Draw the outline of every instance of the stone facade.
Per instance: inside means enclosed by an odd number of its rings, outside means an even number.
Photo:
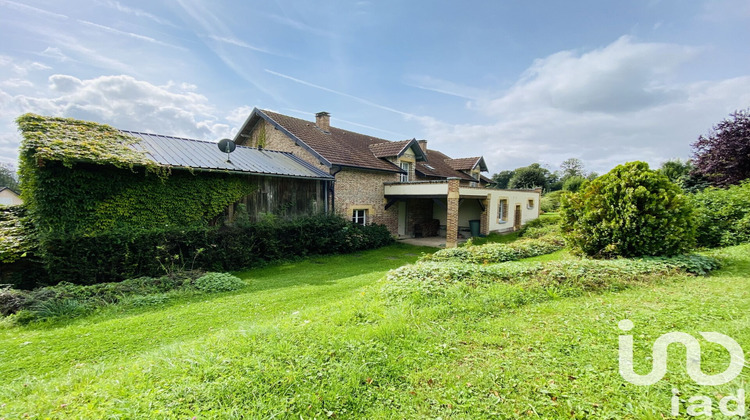
[[[253,127],[250,137],[240,144],[244,146],[260,148],[277,151],[288,152],[296,156],[313,165],[317,168],[329,173],[329,168],[325,165],[315,156],[308,151],[303,147],[298,145],[281,131],[263,119]]]
[[[398,210],[396,205],[385,210],[384,188],[383,183],[398,181],[399,174],[344,168],[335,175],[335,211],[350,220],[353,211],[359,209],[367,209],[367,223],[385,224],[391,232],[397,232],[398,226]]]

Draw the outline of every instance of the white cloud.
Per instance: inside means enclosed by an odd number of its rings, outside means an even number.
[[[492,100],[471,103],[471,108],[488,116],[491,121],[485,124],[464,124],[454,125],[431,120],[421,120],[427,138],[434,140],[432,144],[456,156],[467,155],[463,145],[467,139],[482,139],[482,146],[475,150],[483,152],[492,172],[528,165],[533,162],[549,163],[555,166],[568,157],[580,157],[590,169],[602,172],[628,160],[644,160],[655,166],[673,157],[688,158],[691,152],[690,144],[733,110],[747,107],[750,102],[750,75],[726,80],[679,83],[671,81],[680,67],[698,56],[699,51],[695,48],[678,45],[636,42],[625,36],[606,47],[581,54],[570,51],[559,52],[535,61],[512,88]]]
[[[49,90],[38,95],[12,95],[0,89],[0,115],[5,116],[0,123],[0,161],[11,161],[15,158],[20,138],[11,119],[28,112],[54,116],[61,116],[105,123],[121,129],[210,140],[231,137],[241,123],[236,121],[244,108],[235,110],[232,119],[225,120],[221,114],[204,95],[194,92],[195,86],[187,84],[173,84],[166,86],[159,86],[124,75],[104,76],[83,80],[69,75],[57,74],[49,77]]]
[[[19,61],[8,56],[0,55],[0,67],[4,70],[10,70],[15,75],[20,76],[24,76],[33,71],[50,70],[50,67],[35,61],[23,60]]]
[[[651,43],[636,43],[625,35],[607,47],[579,55],[572,51],[563,51],[535,61],[511,90],[502,97],[491,101],[486,108],[488,112],[496,114],[545,106],[573,112],[599,112],[612,113],[636,110],[681,99],[681,92],[668,84],[669,75],[681,64],[696,56],[697,49],[678,45]]]

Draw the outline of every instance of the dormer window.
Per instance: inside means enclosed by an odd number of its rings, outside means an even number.
[[[411,163],[407,162],[400,162],[400,167],[405,173],[400,174],[400,182],[409,182],[409,176],[411,167]]]

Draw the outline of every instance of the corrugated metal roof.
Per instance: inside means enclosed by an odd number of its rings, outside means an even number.
[[[221,170],[260,174],[272,176],[297,177],[319,179],[333,179],[331,175],[315,167],[290,153],[257,149],[242,146],[238,146],[229,156],[231,162],[227,162],[227,154],[220,151],[216,143],[206,141],[121,130],[125,134],[138,138],[142,140],[131,146],[134,150],[145,152],[149,158],[161,165],[169,166],[211,170]]]

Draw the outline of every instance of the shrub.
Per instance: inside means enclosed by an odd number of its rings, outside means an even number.
[[[519,233],[519,237],[526,238],[558,237],[562,239],[560,226],[561,218],[559,215],[547,215],[533,220],[532,220],[525,224]]]
[[[544,213],[551,212],[555,212],[559,210],[561,196],[567,192],[565,191],[559,190],[546,193],[541,199],[540,204],[540,208]]]
[[[581,293],[589,291],[618,290],[635,283],[646,282],[657,276],[665,276],[677,273],[701,275],[719,267],[719,261],[713,258],[699,255],[686,255],[666,258],[596,260],[588,259],[542,263],[529,263],[511,262],[493,265],[481,265],[456,262],[441,262],[425,261],[391,270],[387,275],[383,287],[384,292],[391,298],[440,296],[446,294],[450,288],[457,285],[473,287],[485,286],[500,282],[520,285],[531,294],[534,290],[567,289]]]
[[[691,200],[696,210],[696,219],[697,241],[699,246],[712,247],[734,245],[750,241],[750,180],[739,185],[735,185],[725,189],[709,188],[691,196]]]
[[[226,273],[205,273],[198,271],[187,271],[158,277],[142,277],[115,283],[106,283],[91,285],[78,285],[66,282],[53,286],[38,288],[31,291],[14,290],[7,287],[0,288],[0,313],[4,316],[13,315],[13,323],[26,323],[36,320],[64,317],[70,318],[86,314],[100,307],[108,305],[123,305],[136,307],[151,306],[164,303],[174,296],[187,293],[208,293],[235,290],[245,286],[245,281]]]
[[[239,278],[227,273],[221,273],[211,272],[204,275],[195,280],[193,285],[195,288],[204,292],[220,292],[236,290],[246,286],[245,282]]]
[[[176,271],[195,269],[215,271],[231,271],[260,265],[272,261],[297,258],[314,254],[347,253],[384,246],[392,243],[393,239],[385,226],[379,225],[362,226],[354,224],[338,216],[319,215],[287,221],[265,222],[217,228],[206,227],[166,230],[118,230],[99,235],[49,238],[39,247],[51,283],[66,281],[78,284],[91,284],[116,281],[143,276],[156,276]]]
[[[622,257],[676,255],[692,247],[695,242],[695,231],[692,206],[679,188],[664,175],[649,169],[645,162],[631,162],[617,167],[608,173],[588,183],[579,193],[564,196],[562,202],[562,229],[567,241],[573,250],[594,257]]]
[[[456,261],[468,263],[485,264],[512,261],[551,253],[563,248],[564,244],[561,238],[557,238],[552,236],[535,239],[529,239],[519,240],[508,244],[498,243],[494,243],[483,245],[475,245],[462,247],[443,249],[432,254],[428,254],[421,257],[420,261]]]
[[[21,310],[26,300],[26,296],[22,292],[11,289],[9,285],[0,286],[0,316],[7,316]]]
[[[579,191],[584,185],[587,181],[586,177],[580,176],[571,176],[565,180],[562,187],[564,191],[575,192]]]

